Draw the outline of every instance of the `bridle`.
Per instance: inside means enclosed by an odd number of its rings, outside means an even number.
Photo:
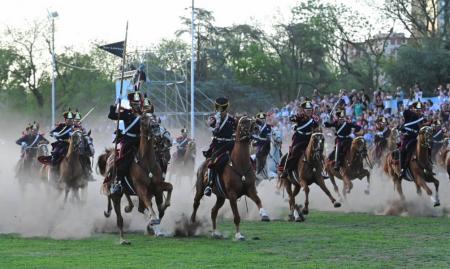
[[[248,141],[252,139],[255,125],[256,124],[255,120],[252,119],[246,116],[243,116],[239,119],[238,124],[238,129],[239,137],[237,138],[236,139],[237,142]],[[250,125],[247,129],[246,127],[243,123],[243,119],[247,119],[250,124]]]
[[[149,141],[150,139],[154,139],[155,137],[159,135],[160,130],[159,125],[155,120],[154,116],[150,113],[146,113],[141,116],[141,120],[145,118],[145,123],[143,120],[141,123],[141,135]],[[148,120],[148,125],[147,123]]]
[[[421,147],[429,149],[433,148],[432,147],[432,131],[431,127],[427,126],[425,126],[420,129],[419,134],[420,138],[422,136],[424,141],[421,141]]]
[[[323,148],[324,142],[324,137],[322,133],[313,133],[310,138],[313,143],[312,152],[313,156],[313,160],[316,160],[321,161],[323,156],[323,152],[324,146]]]

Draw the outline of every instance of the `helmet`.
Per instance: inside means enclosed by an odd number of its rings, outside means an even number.
[[[378,123],[387,123],[387,121],[385,117],[383,116],[379,116],[376,121]]]
[[[419,101],[417,101],[415,102],[411,105],[412,110],[413,109],[418,110],[422,110],[424,108],[423,104]]]
[[[144,94],[143,107],[144,112],[150,113],[154,113],[154,107],[150,100],[147,96],[147,94]]]
[[[187,134],[188,132],[187,128],[185,127],[181,129],[181,133],[183,134]]]
[[[309,101],[303,101],[305,102],[301,103],[300,107],[304,109],[312,110],[313,108],[312,103]]]
[[[39,123],[34,122],[32,123],[34,124],[30,125],[30,129],[36,131],[40,130],[39,129]]]
[[[227,111],[229,104],[229,102],[227,98],[223,97],[220,97],[215,100],[215,110],[221,112]]]
[[[74,115],[71,111],[71,108],[68,108],[68,111],[64,112],[63,115],[64,119],[74,119]]]
[[[129,100],[130,104],[134,103],[135,104],[139,103],[140,105],[143,101],[143,97],[142,95],[139,91],[135,91],[135,92],[128,93],[127,98],[128,96],[128,102]]]
[[[264,112],[260,112],[256,114],[256,119],[261,120],[265,120],[267,116]]]
[[[339,110],[336,112],[336,116],[339,118],[345,118],[346,114],[345,116],[345,110]]]
[[[75,114],[74,119],[77,121],[81,121],[82,117],[77,108]]]

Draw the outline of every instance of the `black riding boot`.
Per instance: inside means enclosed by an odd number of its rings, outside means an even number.
[[[207,196],[211,196],[212,192],[212,186],[213,182],[216,177],[216,173],[214,169],[209,168],[208,171],[208,182],[206,187],[204,191],[204,195]]]

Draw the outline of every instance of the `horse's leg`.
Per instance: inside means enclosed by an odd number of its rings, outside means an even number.
[[[116,215],[117,221],[117,225],[119,229],[120,240],[120,244],[122,245],[126,245],[130,244],[130,242],[124,238],[123,223],[123,218],[121,214],[121,202],[122,194],[117,195],[117,194],[112,197],[111,197]]]
[[[162,182],[161,185],[162,191],[166,191],[167,193],[167,197],[163,206],[163,210],[167,209],[170,206],[171,202],[171,196],[173,189],[173,187],[171,183],[166,182]]]
[[[294,191],[292,192],[293,198],[293,212],[294,220],[297,222],[301,222],[305,220],[304,216],[300,209],[300,207],[296,204],[295,203],[295,198],[299,193],[301,190],[301,189],[300,185],[296,184],[294,186]]]
[[[196,222],[196,215],[198,208],[200,204],[200,200],[201,200],[204,194],[202,188],[197,186],[196,191],[195,198],[194,196],[193,211],[191,217],[191,221],[192,223]]]
[[[402,180],[396,175],[395,174],[393,178],[394,184],[394,185],[396,189],[399,194],[401,201],[403,202],[405,201],[405,197],[403,193],[402,186]]]
[[[327,173],[329,176],[331,182],[333,186],[334,190],[341,200],[342,200],[342,198],[339,191],[338,187],[336,183],[334,175],[327,169]]]
[[[346,175],[344,175],[346,174],[342,175],[344,183],[344,196],[346,196],[345,194],[350,192],[353,187],[353,183],[352,183],[350,178]]]
[[[365,190],[364,191],[365,194],[368,195],[370,194],[370,172],[368,170],[364,169],[364,173],[366,178],[367,178],[367,185]]]
[[[214,238],[220,238],[223,236],[217,231],[217,227],[216,222],[219,209],[222,207],[226,199],[220,196],[217,196],[215,205],[214,206],[211,211],[211,218],[213,227],[212,236]]]
[[[322,176],[319,176],[316,181],[315,181],[318,186],[322,189],[329,198],[333,204],[336,209],[342,205],[338,202],[336,200],[332,195],[328,189],[325,184],[325,182]]]
[[[306,215],[309,213],[309,194],[310,190],[308,184],[303,180],[301,180],[300,183],[303,189],[304,189],[305,195],[305,199],[304,208],[302,209],[302,213]]]
[[[285,188],[287,194],[289,198],[289,210],[290,208],[289,220],[294,220],[295,202],[295,196],[293,196],[292,189],[292,185],[287,179],[283,178],[284,179],[281,179]]]
[[[433,176],[432,182],[434,183],[435,189],[435,195],[433,200],[433,196],[432,195],[432,200],[434,204],[432,205],[435,207],[439,206],[440,204],[438,190],[439,192],[439,181],[435,178]]]
[[[108,201],[107,205],[107,209],[108,210],[104,211],[104,216],[107,218],[109,218],[111,214],[112,208],[111,200],[111,196],[110,195],[107,197]]]
[[[132,212],[134,205],[131,198],[129,194],[125,193],[125,196],[128,202],[128,204],[124,209],[125,212],[128,213]]]
[[[231,208],[234,216],[234,222],[236,229],[235,240],[241,240],[241,241],[245,240],[245,238],[240,232],[240,217],[237,204],[237,198],[235,193],[229,193],[229,197],[228,197],[230,205]]]
[[[248,190],[247,192],[247,196],[252,200],[254,201],[257,206],[259,210],[259,213],[261,217],[261,221],[265,221],[266,222],[270,221],[270,219],[268,215],[266,210],[264,209],[261,201],[258,195],[257,194],[256,188],[253,184]]]
[[[431,190],[427,185],[424,179],[420,176],[416,176],[416,184],[417,184],[423,188],[421,189],[424,189],[428,196],[430,196],[431,201],[432,201],[434,206],[438,206],[439,205],[433,196],[433,194]]]
[[[154,232],[156,236],[163,236],[163,234],[160,230],[160,220],[158,216],[154,210],[153,207],[151,199],[149,195],[148,189],[146,184],[137,180],[134,181],[136,187],[137,188],[135,188],[140,200],[142,201],[146,209],[144,211],[144,215],[148,216],[150,220],[147,226],[147,230],[148,230],[152,229]]]

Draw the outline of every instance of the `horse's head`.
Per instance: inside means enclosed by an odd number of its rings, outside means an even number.
[[[248,141],[255,135],[256,135],[259,129],[256,123],[255,119],[252,118],[247,116],[243,116],[237,119],[236,141]]]
[[[84,145],[83,132],[80,130],[76,130],[72,133],[70,142],[72,149],[72,151],[79,153],[84,149]]]
[[[432,127],[428,126],[423,126],[419,131],[418,137],[418,141],[422,147],[429,148],[433,147],[432,146],[433,140],[433,131]]]
[[[149,140],[154,137],[159,135],[160,133],[160,128],[159,123],[154,115],[150,113],[145,113],[141,116],[140,123],[140,127],[141,137],[145,137]]]
[[[323,134],[321,133],[314,133],[311,135],[310,144],[310,150],[311,150],[314,157],[314,159],[321,159],[322,154],[323,155],[325,139]]]
[[[39,144],[38,147],[38,154],[36,155],[41,156],[48,156],[49,154],[48,148],[47,144]]]
[[[90,156],[93,156],[95,153],[95,149],[93,143],[93,138],[91,136],[91,130],[89,130],[89,132],[85,134],[84,134],[83,138],[84,137],[86,145],[86,149],[85,149]]]
[[[367,155],[367,147],[365,139],[361,136],[357,136],[352,142],[351,149],[352,152],[357,154],[361,156],[362,157],[366,157]]]

